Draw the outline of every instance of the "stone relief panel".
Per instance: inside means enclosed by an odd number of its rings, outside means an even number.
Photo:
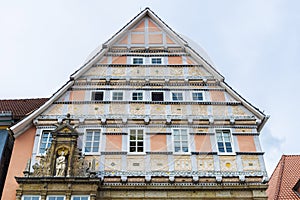
[[[238,115],[243,116],[247,115],[247,114],[243,108],[241,106],[237,105],[238,106],[231,106],[233,114],[234,115]]]
[[[105,157],[104,170],[109,171],[120,171],[121,169],[122,164],[121,162],[122,160],[121,155],[106,155]]]
[[[253,171],[260,170],[260,166],[258,156],[256,155],[243,155],[242,158],[243,170],[248,171]]]
[[[182,171],[186,171],[191,170],[191,161],[190,156],[174,156],[174,166],[175,170]]]
[[[145,76],[146,72],[145,74],[145,67],[131,67],[130,70],[130,76]]]
[[[104,104],[89,104],[88,107],[88,114],[91,115],[95,115],[104,114],[105,112],[104,108]]]
[[[173,115],[186,115],[187,113],[186,105],[171,105],[171,111]]]
[[[145,161],[144,156],[136,156],[130,155],[128,156],[127,157],[127,170],[130,171],[144,171],[145,169]]]
[[[227,116],[228,114],[228,107],[223,105],[214,105],[212,106],[213,110],[213,115],[216,116]]]
[[[193,115],[207,115],[207,106],[203,105],[191,105],[192,116]]]
[[[151,112],[149,112],[153,115],[165,115],[165,105],[153,104],[150,106],[151,110],[150,108]]]
[[[167,171],[169,170],[168,163],[168,156],[166,155],[151,155],[151,171]]]
[[[151,67],[150,70],[150,76],[165,76],[165,69],[161,67]]]
[[[169,72],[170,70],[170,75],[173,76],[183,76],[183,68],[179,67],[170,67]]]
[[[115,76],[125,76],[125,72],[126,68],[124,67],[113,67],[112,69],[111,67],[112,74],[110,75]]]
[[[42,114],[45,115],[59,115],[63,113],[63,109],[64,105],[62,104],[53,104]]]
[[[213,156],[209,155],[200,155],[198,156],[197,157],[197,167],[199,171],[213,171],[214,169],[214,163]]]
[[[79,104],[69,104],[68,106],[67,104],[68,111],[66,111],[72,115],[82,115],[83,112],[84,114],[84,105],[82,104],[77,105]]]
[[[123,104],[110,104],[110,106],[109,110],[110,114],[125,114],[127,113],[126,108],[127,107]]]
[[[131,114],[140,115],[144,115],[145,113],[145,104],[130,104],[130,112]]]
[[[237,171],[236,160],[236,156],[219,156],[220,160],[220,165],[221,171]]]
[[[189,75],[192,76],[207,76],[211,74],[206,73],[205,69],[204,71],[203,68],[199,67],[189,67]]]

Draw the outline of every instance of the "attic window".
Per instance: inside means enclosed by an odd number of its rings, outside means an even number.
[[[152,58],[151,61],[152,64],[160,64],[158,65],[162,64],[162,59],[160,58]]]
[[[135,64],[144,64],[144,59],[142,58],[133,58],[132,63]]]
[[[104,95],[103,91],[100,92],[92,92],[92,95],[91,99],[95,101],[103,101],[104,97],[103,99]]]
[[[164,101],[164,93],[162,92],[152,92],[152,101]]]

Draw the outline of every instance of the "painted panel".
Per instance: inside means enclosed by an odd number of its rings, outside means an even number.
[[[210,91],[211,101],[217,101],[215,102],[225,101],[225,96],[223,91]]]
[[[77,91],[72,91],[70,92],[70,96],[69,100],[72,101],[84,101],[85,97],[85,91],[83,90],[75,90]]]
[[[125,72],[126,68],[124,67],[114,67],[110,70],[112,70],[112,76],[125,76]]]
[[[179,67],[169,67],[170,75],[173,76],[183,76],[183,68]]]
[[[210,152],[212,151],[211,148],[210,135],[194,135],[195,147],[195,151],[198,152]]]
[[[213,115],[218,116],[227,116],[228,114],[228,110],[227,106],[221,105],[214,105],[212,106],[213,110]]]
[[[125,114],[127,113],[126,106],[123,105],[125,104],[110,104],[110,110],[109,108],[110,114]]]
[[[186,105],[171,105],[171,111],[173,115],[186,115],[187,113]]]
[[[150,107],[151,112],[149,112],[153,115],[165,115],[165,105],[154,104],[153,103]]]
[[[106,151],[121,151],[122,149],[122,135],[106,135]]]
[[[256,152],[256,149],[253,136],[237,136],[239,147],[240,151],[243,152]]]
[[[145,104],[130,104],[130,112],[131,114],[140,115],[144,115],[145,113]]]
[[[193,115],[207,115],[207,106],[203,105],[191,105],[192,116]]]
[[[149,34],[149,44],[162,44],[163,42],[163,38],[162,34]]]
[[[130,67],[130,76],[145,76],[145,68],[143,67]]]
[[[155,151],[158,152],[158,151],[162,152],[167,151],[167,146],[166,135],[150,135],[150,141],[151,151]]]
[[[104,104],[89,104],[88,107],[88,114],[91,115],[95,115],[104,114],[105,112],[104,108]]]
[[[122,167],[121,162],[121,155],[107,155],[105,158],[105,163],[104,170],[109,171],[120,171],[121,169],[121,165]]]
[[[168,156],[166,155],[151,155],[151,170],[154,171],[168,171],[168,162],[165,162],[168,160]]]
[[[214,169],[214,161],[213,156],[209,155],[199,155],[201,156],[197,156],[197,166],[198,170],[203,171],[213,171]]]
[[[129,155],[131,156],[127,156],[127,170],[130,171],[144,171],[145,167],[145,163],[144,156],[133,156]]]
[[[153,20],[149,20],[148,23],[148,31],[151,32],[157,32],[161,31],[159,27],[155,24],[153,24],[155,23],[151,21]]]
[[[33,147],[35,134],[36,133],[36,129],[35,127],[31,127],[21,135],[15,139],[14,145],[13,149],[10,163],[2,196],[2,199],[9,200],[15,200],[15,196],[16,190],[18,187],[14,177],[16,176],[19,177],[23,177],[23,172],[26,166],[28,159],[30,159],[32,154]]]
[[[221,171],[237,171],[236,161],[236,157],[234,156],[219,156],[220,162]]]
[[[127,57],[125,56],[120,56],[118,57],[112,57],[112,64],[126,64],[127,62]]]
[[[182,171],[187,171],[191,170],[191,161],[190,156],[174,156],[174,166],[175,170]]]
[[[144,32],[145,26],[145,21],[142,21],[141,23],[137,25],[133,30],[132,28],[132,32]]]
[[[145,38],[144,34],[133,34],[132,32],[131,37],[131,43],[134,44],[144,44],[145,42]]]
[[[171,64],[169,65],[174,64],[183,64],[183,61],[181,56],[171,56],[173,57],[168,57],[168,64]]]

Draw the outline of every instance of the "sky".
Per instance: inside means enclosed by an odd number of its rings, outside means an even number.
[[[132,0],[128,1],[120,0],[101,1],[97,0],[82,1],[78,0],[54,0],[50,1],[30,0],[14,0],[8,1],[0,0],[0,67],[1,71],[0,84],[0,99],[31,98],[49,97],[68,81],[70,75],[80,67],[91,52],[106,41],[142,10],[146,7],[150,7],[155,13],[175,31],[188,37],[204,48],[215,64],[216,69],[225,77],[225,81],[247,100],[266,114],[271,117],[261,132],[260,137],[267,169],[270,177],[282,154],[300,154],[298,127],[298,115],[300,111],[299,101],[300,97],[299,85],[300,63],[300,1],[296,0],[192,0],[187,1],[169,0]]]

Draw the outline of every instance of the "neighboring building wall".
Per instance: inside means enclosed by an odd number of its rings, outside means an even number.
[[[8,169],[7,178],[5,183],[3,192],[1,200],[14,200],[15,198],[16,190],[18,186],[16,181],[14,177],[17,176],[23,176],[23,172],[26,166],[28,159],[30,159],[32,154],[33,144],[36,131],[35,127],[32,127],[25,132],[21,135],[15,139],[14,147],[13,148],[12,155],[9,167]]]

